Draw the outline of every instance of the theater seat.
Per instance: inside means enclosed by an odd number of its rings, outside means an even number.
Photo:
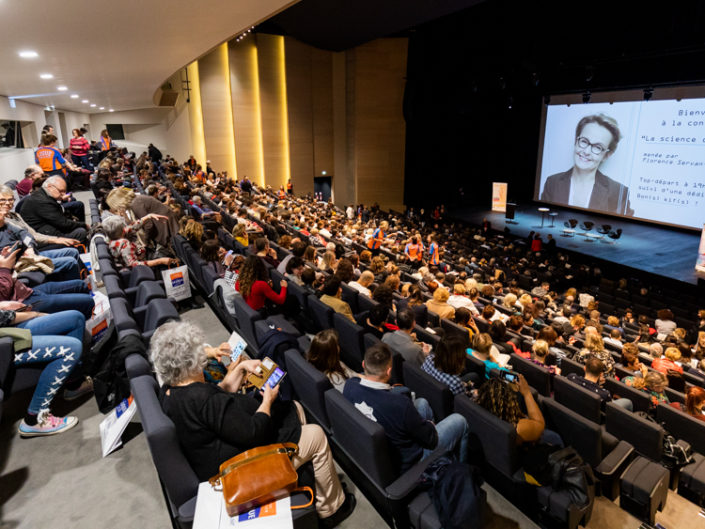
[[[326,391],[334,389],[328,378],[305,359],[298,350],[290,349],[285,354],[288,375],[298,399],[304,408],[325,431],[330,436],[331,428],[326,408],[324,395]]]
[[[434,413],[434,419],[437,422],[442,420],[453,412],[453,395],[447,385],[439,381],[424,371],[419,367],[409,362],[403,362],[403,380],[405,385],[419,397],[426,399]]]

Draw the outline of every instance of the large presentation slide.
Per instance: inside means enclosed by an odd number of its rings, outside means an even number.
[[[701,230],[705,221],[705,99],[626,101],[628,102],[547,105],[546,109],[534,199],[544,202]]]

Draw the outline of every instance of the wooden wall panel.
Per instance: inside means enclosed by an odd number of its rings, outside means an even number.
[[[262,133],[263,154],[264,160],[265,183],[276,189],[281,185],[285,185],[290,177],[289,165],[288,124],[286,93],[284,37],[264,34],[255,34],[258,56],[258,67],[260,90]]]
[[[312,98],[314,158],[314,176],[323,176],[324,170],[328,176],[334,174],[334,145],[333,122],[333,53],[311,47],[312,66],[311,70],[312,78]]]
[[[349,124],[353,125],[351,102],[348,97],[349,88],[348,63],[349,53],[339,52],[332,55],[332,76],[333,130],[333,150],[334,172],[332,183],[334,204],[342,207],[356,202],[354,168],[352,162],[354,158],[353,153],[349,152],[353,144],[352,139],[349,135]]]
[[[259,92],[258,58],[254,38],[247,38],[240,42],[230,41],[229,48],[230,84],[233,115],[233,123],[237,168],[237,173],[241,179],[247,176],[254,182],[260,185],[264,185],[264,166],[262,140],[261,116]]]
[[[198,64],[205,145],[207,158],[211,160],[213,168],[217,171],[225,170],[231,178],[237,176],[236,168],[230,83],[228,52],[227,44],[223,44],[199,60]],[[202,164],[205,169],[205,160],[198,160]]]
[[[291,179],[296,194],[303,194],[313,192],[314,163],[314,154],[312,88],[312,52],[313,48],[287,36],[285,40],[287,104],[288,108],[289,148]]]
[[[369,204],[376,202],[386,208],[403,209],[405,127],[402,109],[405,82],[408,41],[402,38],[387,38],[373,41],[348,52],[354,54],[354,133],[355,181],[357,201]]]

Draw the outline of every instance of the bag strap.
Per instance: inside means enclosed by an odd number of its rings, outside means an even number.
[[[298,453],[298,446],[294,443],[282,443],[281,446],[256,455],[246,459],[232,463],[216,475],[212,477],[208,480],[212,487],[216,488],[221,478],[233,470],[251,462],[269,456],[277,454],[282,454],[286,453],[289,458]]]
[[[311,497],[310,501],[304,505],[296,506],[290,506],[290,510],[294,510],[306,508],[312,505],[314,498],[314,493],[311,487],[305,486],[303,487],[299,487],[291,491],[292,496],[296,492],[306,492],[310,493]]]

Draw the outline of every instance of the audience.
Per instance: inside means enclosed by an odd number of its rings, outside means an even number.
[[[429,344],[418,342],[414,332],[415,324],[415,316],[413,311],[409,309],[403,309],[398,311],[396,319],[399,329],[395,331],[384,334],[382,338],[382,342],[389,346],[395,353],[401,354],[405,361],[421,366],[425,360],[426,356],[431,352],[431,347]]]
[[[342,392],[346,382],[350,377],[360,376],[344,364],[340,359],[340,350],[338,333],[333,329],[327,329],[317,333],[312,341],[307,354],[308,361],[317,369],[326,375],[335,389]]]

